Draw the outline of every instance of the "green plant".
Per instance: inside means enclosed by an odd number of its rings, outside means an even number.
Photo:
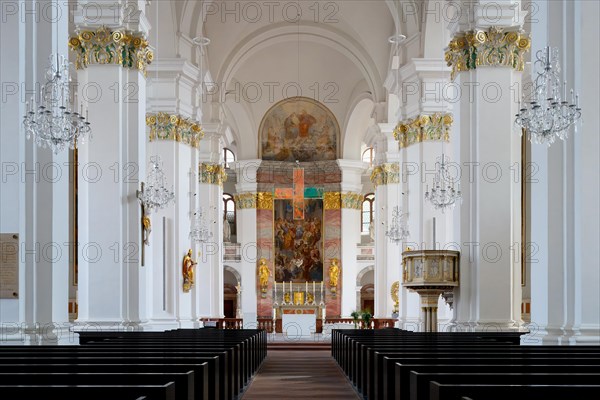
[[[368,311],[366,311],[362,313],[362,319],[364,323],[364,327],[365,329],[369,329],[370,327],[370,321],[372,317],[372,314]]]
[[[357,327],[358,321],[361,316],[360,312],[354,311],[351,314],[351,316],[353,319],[355,330]]]

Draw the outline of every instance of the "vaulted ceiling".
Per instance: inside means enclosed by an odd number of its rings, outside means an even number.
[[[269,108],[282,99],[300,94],[321,101],[334,113],[340,125],[343,145],[345,135],[363,135],[367,125],[372,122],[369,107],[365,107],[365,99],[374,104],[388,101],[384,83],[388,74],[393,47],[387,40],[398,31],[410,37],[419,34],[418,16],[403,17],[397,10],[413,3],[413,1],[361,0],[328,1],[327,0],[273,2],[251,1],[170,1],[170,10],[163,4],[156,12],[161,14],[158,22],[164,31],[170,28],[176,32],[176,41],[163,40],[162,48],[173,56],[184,57],[198,66],[200,58],[190,39],[201,36],[208,37],[211,41],[202,60],[203,68],[218,86],[218,92],[207,100],[220,103],[220,109],[233,134],[237,150],[249,158],[257,156],[258,128],[264,114]],[[162,57],[159,47],[156,57]],[[352,115],[356,108],[360,116]],[[352,126],[347,125],[352,118]]]

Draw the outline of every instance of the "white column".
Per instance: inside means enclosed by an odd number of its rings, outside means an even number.
[[[237,238],[240,244],[241,258],[240,266],[242,279],[242,285],[244,289],[242,293],[241,306],[242,313],[246,323],[254,321],[257,315],[256,271],[257,259],[257,224],[256,199],[257,185],[256,174],[261,162],[260,158],[250,160],[239,160],[235,165],[237,180],[236,188]]]
[[[390,294],[391,284],[400,279],[401,263],[401,254],[402,244],[393,244],[385,234],[392,219],[392,212],[395,205],[401,206],[401,188],[399,182],[400,154],[398,150],[398,144],[395,140],[392,133],[394,128],[393,124],[379,124],[381,133],[376,144],[377,159],[386,164],[386,182],[376,186],[375,191],[375,265],[375,310],[374,314],[376,318],[390,318],[393,310],[393,302]]]
[[[146,318],[147,289],[146,280],[147,269],[140,267],[141,236],[141,209],[135,194],[146,174],[146,130],[145,123],[146,101],[146,80],[143,72],[135,68],[125,68],[117,64],[103,65],[91,64],[78,72],[79,97],[89,109],[89,118],[94,131],[94,139],[79,150],[79,239],[81,255],[79,261],[79,323],[96,323],[98,327],[117,328],[122,324],[136,325]],[[115,19],[115,2],[101,2],[96,9],[101,15],[91,23],[81,2],[75,13],[75,22],[81,30],[96,30],[109,20],[111,29],[123,28],[147,36],[149,25],[141,9],[135,21]],[[122,8],[130,7],[133,3],[123,1],[118,3]],[[143,8],[145,2],[137,2],[138,7]]]
[[[33,95],[36,106],[40,104],[40,88],[47,80],[45,73],[50,64],[49,55],[58,53],[67,57],[67,7],[47,0],[33,3],[18,2],[3,4],[2,12],[4,19],[0,30],[3,40],[0,69],[3,91],[0,138],[2,143],[0,154],[2,169],[2,180],[0,222],[0,232],[17,234],[19,243],[19,278],[18,299],[0,299],[0,333],[3,339],[14,339],[31,343],[69,343],[77,339],[68,335],[69,261],[71,249],[69,243],[69,149],[55,155],[50,149],[38,148],[33,139],[26,140],[22,123],[26,110],[26,103]],[[37,18],[43,11],[46,18]]]
[[[460,110],[461,155],[463,204],[461,210],[461,283],[456,301],[458,322],[472,326],[476,329],[516,329],[520,324],[521,285],[520,281],[521,267],[519,259],[521,226],[520,197],[520,183],[514,179],[514,170],[521,160],[521,138],[514,130],[513,124],[518,105],[521,77],[521,73],[508,66],[478,66],[477,69],[459,73],[456,82],[461,89]],[[475,26],[481,30],[493,25],[512,30],[520,28],[522,19],[515,17],[515,8],[520,9],[519,1],[498,1],[494,8],[485,1],[481,1],[475,8]],[[508,12],[513,18],[506,18]]]
[[[353,205],[349,200],[357,196],[362,199],[362,184],[361,180],[362,174],[369,166],[361,161],[339,159],[338,164],[342,173],[341,194],[342,198],[341,221],[341,265],[343,266],[342,277],[342,286],[341,313],[342,317],[350,317],[351,312],[357,309],[355,307],[356,294],[354,289],[356,286],[356,279],[359,269],[357,262],[357,245],[361,240],[360,236],[361,208],[357,207],[362,205],[362,200]]]
[[[600,327],[598,297],[600,277],[597,266],[599,254],[597,243],[599,239],[598,226],[590,221],[598,221],[599,192],[597,175],[598,165],[597,149],[599,145],[597,132],[599,100],[597,94],[600,86],[597,75],[592,72],[599,64],[597,48],[598,26],[589,23],[600,10],[596,2],[579,2],[558,1],[554,2],[535,2],[539,24],[532,24],[533,53],[547,45],[559,47],[562,78],[580,94],[584,124],[570,131],[569,138],[564,141],[557,141],[550,147],[531,144],[532,163],[538,168],[530,178],[531,208],[531,239],[533,251],[528,255],[531,272],[531,334],[522,339],[524,344],[598,344]]]
[[[219,126],[215,124],[203,124],[205,136],[200,147],[198,162],[199,169],[202,164],[216,167],[215,171],[204,176],[199,171],[197,191],[198,195],[197,204],[198,208],[202,207],[206,215],[206,221],[212,236],[209,241],[201,244],[198,249],[200,256],[196,271],[196,285],[197,289],[196,306],[199,317],[221,318],[224,316],[223,307],[224,296],[223,291],[223,259],[222,236],[223,191],[222,184],[217,183],[219,171],[224,171],[220,160],[222,149],[221,136],[218,132]]]

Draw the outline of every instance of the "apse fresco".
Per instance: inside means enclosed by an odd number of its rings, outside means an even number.
[[[275,281],[280,282],[294,282],[299,283],[315,281],[319,282],[323,280],[323,240],[322,236],[323,204],[323,199],[304,199],[304,219],[294,219],[294,200],[274,200]]]
[[[263,160],[282,161],[314,161],[333,160],[337,159],[337,147],[339,135],[339,126],[333,114],[323,105],[311,99],[302,97],[296,97],[280,101],[268,111],[263,119],[259,130],[261,141],[261,156]]]

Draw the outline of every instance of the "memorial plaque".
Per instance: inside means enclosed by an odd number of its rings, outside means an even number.
[[[19,258],[18,255],[19,245],[18,234],[7,233],[9,234],[0,234],[0,299],[18,299]]]

